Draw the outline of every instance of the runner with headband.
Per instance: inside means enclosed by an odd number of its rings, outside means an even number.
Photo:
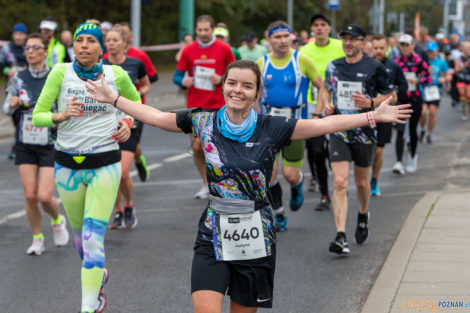
[[[106,304],[106,298],[103,293],[104,285],[108,277],[105,267],[104,238],[109,218],[112,213],[121,176],[120,152],[118,142],[125,141],[129,138],[133,121],[132,117],[125,117],[119,121],[119,131],[116,122],[119,111],[109,104],[93,100],[87,96],[85,86],[87,80],[105,80],[115,93],[132,100],[133,105],[140,106],[140,97],[126,72],[119,66],[102,65],[103,37],[99,27],[90,23],[83,23],[75,30],[73,47],[76,58],[75,63],[57,64],[50,72],[33,113],[33,124],[37,127],[48,127],[58,124],[57,141],[55,145],[55,179],[58,192],[64,206],[74,234],[76,248],[82,260],[81,278],[82,282],[82,301],[81,312],[102,312]],[[58,113],[50,112],[52,104],[57,100]]]
[[[290,28],[287,23],[279,20],[268,25],[268,38],[273,51],[259,59],[257,63],[260,68],[265,84],[266,89],[262,99],[262,112],[270,115],[308,119],[307,94],[310,82],[318,89],[325,88],[320,75],[313,61],[307,56],[291,48],[292,41]],[[294,140],[289,145],[282,148],[282,174],[291,187],[291,195],[289,205],[292,211],[298,211],[303,203],[303,174],[301,170],[304,156],[305,140]],[[275,231],[286,231],[287,219],[282,200],[282,188],[277,178],[278,162],[275,162],[269,188],[270,201],[275,214]],[[323,107],[321,100],[314,114],[316,118],[320,117]]]
[[[276,247],[276,241],[273,229],[273,218],[267,197],[268,186],[277,152],[291,141],[368,125],[374,126],[376,121],[404,123],[401,119],[408,118],[411,111],[407,109],[408,105],[388,106],[391,97],[374,112],[348,115],[339,115],[317,120],[310,119],[302,120],[270,115],[258,115],[254,109],[260,96],[261,72],[254,62],[241,60],[230,64],[227,68],[223,85],[224,106],[217,112],[209,112],[198,109],[183,110],[177,113],[163,112],[149,106],[140,106],[112,92],[103,78],[101,84],[91,81],[87,87],[90,97],[102,103],[112,103],[120,110],[144,122],[168,131],[189,133],[193,132],[200,138],[204,148],[208,181],[211,198],[199,221],[199,229],[194,249],[191,284],[194,312],[222,312],[224,294],[228,293],[231,297],[230,308],[231,313],[256,312],[258,307],[272,308]]]

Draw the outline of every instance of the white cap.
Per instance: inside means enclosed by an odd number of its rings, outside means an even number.
[[[105,21],[101,23],[101,26],[102,30],[110,30],[113,26],[113,24],[112,23],[108,21]]]
[[[402,34],[399,39],[399,43],[405,43],[410,45],[413,44],[413,37],[410,35],[406,34]]]
[[[442,33],[436,33],[435,37],[437,41],[438,40],[442,40],[445,39],[445,35]]]
[[[47,29],[51,30],[56,31],[58,27],[58,24],[56,22],[48,20],[42,20],[40,24],[39,29]]]

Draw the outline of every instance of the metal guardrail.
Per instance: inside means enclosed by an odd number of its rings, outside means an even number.
[[[179,50],[181,46],[181,44],[179,43],[175,43],[173,44],[165,44],[159,45],[143,46],[139,47],[141,50],[151,52],[158,51],[162,51]],[[8,43],[10,41],[0,40],[0,46],[2,46]]]

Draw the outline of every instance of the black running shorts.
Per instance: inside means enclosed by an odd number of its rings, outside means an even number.
[[[384,147],[385,145],[386,144],[391,142],[392,134],[392,127],[393,127],[392,123],[379,123],[381,122],[377,123],[377,146],[380,147]]]
[[[132,129],[131,130],[131,134],[128,140],[119,144],[120,150],[134,152],[135,154],[137,146],[140,141],[141,136],[142,134],[143,124],[139,123],[137,127]]]
[[[54,167],[54,149],[53,145],[47,145],[45,146],[29,144],[17,143],[15,146],[16,150],[15,165],[28,164],[35,164],[41,167]]]
[[[191,293],[202,290],[210,290],[230,295],[231,300],[243,306],[252,307],[272,308],[274,275],[275,267],[275,245],[272,246],[272,255],[267,257],[252,260],[230,261],[217,261],[214,252],[213,247],[208,245],[200,245],[195,248],[192,266],[191,281]]]
[[[371,166],[375,155],[375,144],[351,143],[347,143],[342,140],[335,135],[331,135],[329,145],[329,156],[330,162],[338,162],[343,161],[354,162],[355,165],[359,167],[367,167]]]

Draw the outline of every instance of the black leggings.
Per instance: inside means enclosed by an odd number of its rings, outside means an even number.
[[[411,149],[410,147],[411,157],[414,157],[416,153],[418,141],[418,134],[417,130],[422,110],[422,99],[420,98],[416,98],[418,99],[413,99],[412,103],[411,101],[413,112],[409,121],[409,130]]]
[[[321,194],[328,196],[328,172],[326,162],[328,155],[327,141],[324,135],[318,137],[310,138],[306,140],[306,145],[308,161],[312,175],[312,177],[316,177],[318,181]]]
[[[410,148],[411,156],[414,157],[416,153],[418,141],[418,134],[417,129],[422,110],[422,102],[421,98],[416,99],[414,98],[409,101],[412,106],[413,112],[408,122],[409,129],[410,143]],[[396,157],[398,162],[402,162],[404,147],[405,140],[404,139],[405,125],[397,124],[397,133],[395,145],[396,151]]]

